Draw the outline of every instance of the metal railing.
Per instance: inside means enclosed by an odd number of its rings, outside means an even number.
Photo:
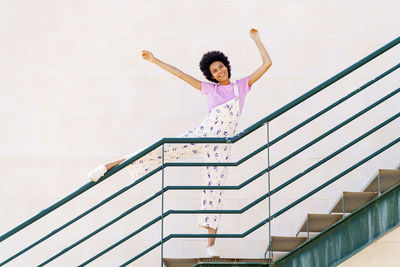
[[[347,75],[393,47],[400,43],[400,36],[391,42],[309,91],[233,137],[227,138],[164,138],[160,140],[124,162],[108,171],[97,183],[90,182],[80,188],[76,191],[1,236],[0,242],[8,238],[93,187],[153,150],[161,147],[164,153],[164,145],[171,143],[235,143],[266,124],[267,128],[267,143],[236,162],[202,163],[164,163],[164,154],[162,156],[162,165],[134,182],[118,191],[63,225],[55,229],[37,241],[0,263],[1,266],[11,261],[92,212],[160,171],[162,172],[162,188],[152,196],[134,206],[115,218],[43,262],[38,266],[44,266],[95,235],[144,205],[161,196],[162,200],[162,206],[161,215],[155,218],[143,226],[81,264],[83,266],[93,261],[157,222],[162,221],[160,241],[145,250],[120,266],[125,266],[146,254],[161,245],[161,259],[163,255],[163,244],[173,238],[241,238],[246,236],[285,212],[379,154],[399,142],[400,138],[394,140],[380,149],[302,197],[273,214],[242,234],[173,234],[163,237],[163,219],[171,214],[217,213],[222,214],[239,214],[244,212],[266,199],[347,149],[396,119],[400,116],[400,112],[391,117],[336,151],[332,153],[272,190],[268,188],[268,192],[241,209],[235,210],[169,210],[164,213],[164,194],[170,190],[210,190],[214,189],[225,190],[239,190],[264,175],[269,173],[277,167],[367,112],[400,92],[400,88],[393,91],[344,121],[270,166],[268,157],[268,167],[236,186],[164,186],[164,168],[172,166],[176,167],[193,166],[238,166],[254,156],[270,147],[299,129],[388,75],[400,67],[400,63],[391,68],[335,102],[271,141],[269,139],[269,123],[273,120]],[[271,181],[268,175],[268,187]]]

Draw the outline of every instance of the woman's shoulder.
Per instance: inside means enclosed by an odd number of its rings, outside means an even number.
[[[207,94],[211,92],[211,91],[215,91],[218,85],[218,84],[210,82],[204,81],[202,81],[201,84],[201,91],[203,94]]]
[[[241,89],[247,92],[247,91],[251,89],[251,86],[249,86],[249,80],[250,76],[246,76],[238,80],[236,80],[236,83],[239,88],[240,89]]]

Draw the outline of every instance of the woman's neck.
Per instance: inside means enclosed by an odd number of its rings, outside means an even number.
[[[221,82],[220,85],[229,85],[231,83],[230,80],[228,80]]]

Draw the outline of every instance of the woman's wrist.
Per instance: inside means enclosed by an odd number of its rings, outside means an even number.
[[[153,56],[153,61],[151,62],[158,65],[159,62],[160,64],[160,60]]]

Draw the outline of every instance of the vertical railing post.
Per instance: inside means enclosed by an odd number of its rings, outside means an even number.
[[[163,142],[162,149],[162,173],[161,190],[162,194],[161,209],[161,267],[163,267],[163,239],[164,221],[164,215],[163,217],[164,209],[164,167],[164,151],[165,151],[164,147],[164,143]]]
[[[271,236],[271,201],[270,190],[271,192],[270,183],[270,149],[269,126],[269,122],[267,122],[267,154],[268,174],[268,214],[269,220],[268,224],[269,230],[269,248],[270,246],[269,253],[269,260],[272,261],[273,251],[273,249],[271,243],[272,243]]]
[[[378,169],[378,177],[377,175],[378,181],[378,194],[380,197],[381,193],[381,184],[380,173]]]

